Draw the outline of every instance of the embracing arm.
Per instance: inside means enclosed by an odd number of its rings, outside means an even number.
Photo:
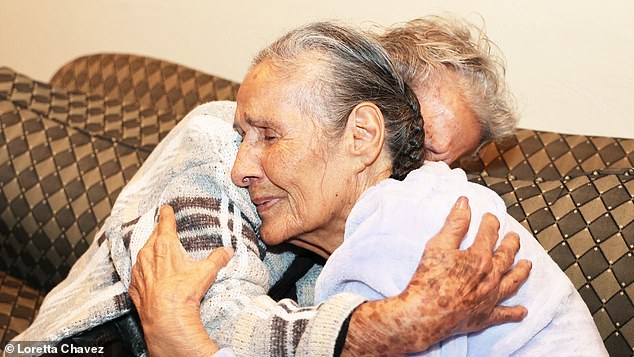
[[[149,353],[153,356],[187,355],[210,356],[218,350],[214,342],[209,338],[200,318],[200,302],[203,298],[205,291],[197,287],[210,287],[216,278],[218,271],[225,266],[233,255],[233,250],[226,248],[215,249],[206,259],[196,261],[189,257],[180,242],[176,230],[176,223],[173,210],[168,205],[161,208],[159,223],[138,255],[137,264],[133,270],[129,293],[139,312]],[[188,338],[181,338],[180,330],[188,330]],[[141,303],[149,300],[153,303]],[[154,295],[157,291],[161,295]]]
[[[129,292],[140,316],[148,349],[151,355],[206,355],[223,346],[230,346],[237,355],[331,355],[342,323],[364,298],[349,294],[344,294],[316,307],[304,308],[287,299],[277,302],[263,294],[254,294],[257,290],[248,288],[255,280],[249,281],[230,265],[222,274],[217,273],[228,262],[227,250],[215,249],[208,258],[198,261],[191,259],[179,241],[174,214],[170,206],[161,208],[159,224],[139,253],[133,271]],[[222,293],[222,299],[211,299],[205,294],[217,275],[220,280],[209,291]],[[201,299],[206,310],[216,316],[205,316],[201,312]],[[200,318],[211,322],[204,325]],[[238,245],[235,250],[237,255],[241,249]]]
[[[516,254],[519,249],[519,237],[513,233],[507,234],[499,247],[494,251],[498,235],[499,223],[495,216],[488,214],[484,216],[472,247],[462,251],[458,248],[469,227],[470,211],[466,198],[460,198],[450,213],[441,232],[428,242],[418,269],[407,287],[401,294],[394,297],[362,304],[352,315],[343,354],[352,356],[369,355],[393,355],[423,351],[432,345],[451,336],[481,330],[493,325],[507,322],[520,321],[527,314],[526,309],[520,306],[506,307],[497,305],[516,291],[528,277],[531,267],[530,261],[521,261],[511,269]]]
[[[442,231],[428,244],[418,270],[407,289],[400,295],[389,299],[363,303],[352,313],[343,351],[344,355],[369,355],[398,354],[424,350],[439,341],[454,335],[483,329],[494,324],[521,320],[526,313],[523,307],[501,307],[497,305],[519,287],[529,274],[530,263],[523,261],[509,271],[518,248],[517,235],[508,235],[498,249],[493,252],[497,236],[498,222],[492,215],[485,217],[475,243],[464,252],[457,249],[467,229],[470,217],[468,206],[464,201],[453,209]],[[298,308],[287,300],[277,303],[265,296],[259,296],[251,302],[233,323],[251,332],[244,336],[234,336],[245,341],[237,353],[256,355],[263,352],[280,352],[285,355],[313,355],[317,352],[332,354],[337,333],[348,314],[336,305],[351,310],[361,301],[335,301],[343,297],[338,295],[317,308]],[[200,285],[182,283],[194,280],[174,273],[175,282],[167,281],[163,284],[139,284],[140,279],[150,280],[145,269],[152,259],[140,258],[135,269],[143,274],[136,273],[131,293],[139,311],[150,350],[159,350],[173,356],[186,352],[182,344],[185,340],[189,348],[211,353],[216,347],[202,328],[196,301],[206,290],[213,278]],[[212,277],[223,264],[226,255],[214,253],[208,259],[206,276]],[[161,319],[151,318],[159,315],[150,308],[164,306],[166,310],[160,309]],[[156,248],[144,249],[146,253],[158,254]],[[328,346],[319,352],[312,347],[320,345]],[[161,232],[152,242],[163,241]],[[328,336],[323,335],[324,329],[334,331]],[[251,334],[262,331],[266,337]],[[160,248],[162,252],[175,250]],[[177,321],[177,327],[168,321]],[[187,289],[198,291],[190,294]]]

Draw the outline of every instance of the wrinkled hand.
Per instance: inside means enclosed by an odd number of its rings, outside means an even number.
[[[218,271],[227,264],[233,253],[230,248],[217,248],[204,260],[196,261],[188,255],[181,244],[177,234],[175,217],[171,206],[162,206],[160,213],[159,223],[144,246],[138,254],[136,263],[133,267],[129,293],[139,313],[148,349],[152,356],[201,355],[212,355],[217,349],[204,330],[200,317],[200,302],[216,278]]]
[[[398,354],[423,351],[435,343],[454,335],[483,330],[488,327],[500,323],[520,321],[528,314],[523,306],[504,307],[498,305],[515,293],[528,277],[532,264],[524,259],[511,268],[520,246],[518,234],[508,233],[498,248],[494,249],[498,239],[499,221],[492,214],[485,214],[473,244],[465,250],[458,249],[468,230],[471,214],[467,199],[462,196],[452,209],[441,231],[428,242],[418,269],[405,290],[396,297],[363,304],[353,313],[344,350],[348,355],[367,355]],[[379,328],[385,331],[382,336],[376,333]],[[358,333],[359,329],[366,329],[367,333]]]

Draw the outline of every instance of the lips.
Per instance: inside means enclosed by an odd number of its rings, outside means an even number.
[[[262,213],[267,211],[268,210],[277,203],[280,199],[276,197],[254,197],[256,198],[252,198],[252,202],[254,203],[259,214],[263,214]]]

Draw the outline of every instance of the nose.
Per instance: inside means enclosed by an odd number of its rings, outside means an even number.
[[[247,187],[252,184],[252,181],[261,177],[261,169],[259,163],[257,149],[251,144],[244,139],[239,148],[238,153],[231,172],[231,177],[232,181],[236,186],[243,187]]]

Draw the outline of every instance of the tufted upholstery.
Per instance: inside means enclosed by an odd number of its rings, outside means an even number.
[[[100,54],[81,57],[66,64],[55,73],[50,82],[53,87],[93,94],[107,98],[118,99],[124,102],[137,104],[143,108],[150,108],[159,112],[169,111],[177,117],[181,117],[199,104],[210,101],[235,98],[239,85],[233,82],[179,65],[143,56],[119,54]]]
[[[487,176],[471,175],[470,180],[487,186],[497,192],[507,204],[508,212],[532,233],[571,280],[580,293],[590,310],[608,349],[613,356],[631,356],[634,339],[634,306],[634,258],[632,254],[634,247],[634,205],[631,194],[634,190],[634,170],[628,170],[620,174],[591,174],[550,181],[538,180],[512,180]]]
[[[45,291],[60,280],[89,244],[96,230],[106,217],[118,193],[158,142],[185,114],[199,103],[217,99],[234,99],[238,84],[167,62],[133,55],[105,54],[81,57],[62,67],[48,84],[35,82],[6,68],[0,70],[0,182],[2,186],[0,199],[0,345],[24,328],[33,317]],[[634,261],[632,255],[634,248],[634,140],[561,134],[521,129],[514,136],[486,144],[473,156],[463,158],[460,163],[471,179],[496,191],[506,202],[509,213],[530,230],[573,282],[591,311],[611,356],[631,356],[634,345]]]
[[[484,175],[522,179],[558,180],[567,176],[571,177],[593,173],[595,171],[619,173],[634,167],[634,140],[615,138],[564,134],[523,129],[518,129],[515,135],[483,145],[476,155],[462,158],[460,164],[466,171],[480,173]]]

